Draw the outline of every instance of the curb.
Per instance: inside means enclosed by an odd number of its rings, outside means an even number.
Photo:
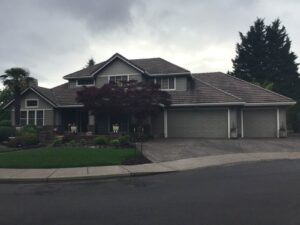
[[[156,163],[135,165],[125,166],[126,165],[118,166],[90,167],[67,168],[47,169],[0,169],[0,183],[10,183],[33,182],[49,182],[72,181],[97,180],[110,179],[114,179],[126,177],[131,177],[144,176],[167,173],[184,171],[203,168],[202,169],[213,167],[228,165],[232,165],[244,163],[259,162],[277,160],[287,160],[300,159],[300,152],[274,152],[272,153],[243,153],[219,155],[185,159]]]

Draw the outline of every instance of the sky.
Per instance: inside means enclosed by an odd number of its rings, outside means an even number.
[[[28,69],[33,77],[37,78],[41,87],[52,87],[64,83],[63,76],[83,68],[92,56],[96,62],[104,61],[117,52],[129,59],[159,57],[166,59],[193,72],[210,72],[217,71],[226,72],[232,69],[231,59],[235,57],[235,50],[236,44],[239,40],[239,32],[245,33],[258,17],[264,18],[267,25],[277,18],[280,18],[287,31],[292,42],[292,50],[300,57],[300,35],[299,22],[300,0],[153,0],[0,0],[0,73],[3,74],[5,69],[13,67],[22,67]]]

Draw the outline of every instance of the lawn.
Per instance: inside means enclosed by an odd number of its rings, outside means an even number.
[[[54,148],[47,147],[43,148],[32,149],[4,152],[0,153],[0,168],[53,168],[91,166],[97,166],[118,165],[122,164],[126,160],[134,158],[135,154],[135,149],[93,149],[85,147],[60,147]],[[137,152],[138,156],[142,153]]]

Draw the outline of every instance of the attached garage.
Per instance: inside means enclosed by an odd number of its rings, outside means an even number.
[[[192,108],[194,109],[172,109],[168,110],[167,115],[168,133],[168,137],[186,137],[209,138],[228,138],[228,112],[227,108],[220,108],[214,109],[210,108],[206,109]]]
[[[256,138],[273,137],[277,137],[277,109],[275,108],[247,108],[243,110],[243,117],[244,133],[244,137],[247,138]]]

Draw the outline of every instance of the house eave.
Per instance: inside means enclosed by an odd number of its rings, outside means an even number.
[[[193,103],[177,104],[171,104],[171,107],[185,107],[202,106],[242,106],[246,103],[242,102],[226,102],[222,103]]]
[[[187,76],[187,75],[191,76],[191,73],[189,72],[185,72],[187,73],[164,73],[154,74],[148,73],[147,75],[151,77],[164,76]]]
[[[272,102],[268,103],[245,103],[245,106],[249,107],[264,106],[291,106],[296,104],[296,102]]]

